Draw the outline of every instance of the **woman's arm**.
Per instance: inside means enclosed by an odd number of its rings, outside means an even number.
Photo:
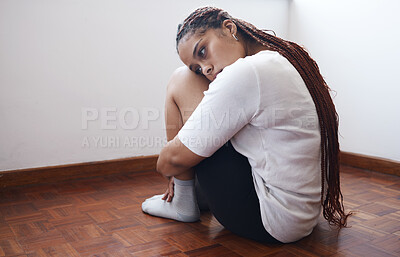
[[[206,158],[195,154],[191,151],[181,142],[176,135],[175,138],[167,143],[165,147],[162,150],[159,156],[157,163],[157,171],[161,173],[162,175],[167,176],[175,176],[180,175],[199,163]]]

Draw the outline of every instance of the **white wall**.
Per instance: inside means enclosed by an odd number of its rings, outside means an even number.
[[[341,150],[396,160],[400,161],[400,84],[398,76],[400,72],[400,1],[396,0],[304,0],[292,0],[290,6],[289,38],[306,46],[312,56],[318,63],[322,73],[330,86],[337,94],[334,99],[340,118]]]
[[[165,140],[165,134],[163,117],[165,86],[173,70],[182,65],[175,51],[175,35],[177,26],[191,11],[200,6],[213,5],[225,9],[233,15],[253,23],[260,28],[273,29],[280,36],[303,44],[317,61],[326,80],[337,93],[334,99],[340,118],[341,150],[400,160],[400,100],[400,83],[395,76],[399,73],[400,47],[400,38],[398,26],[400,18],[396,11],[400,9],[400,2],[396,0],[327,0],[323,1],[309,0],[193,1],[74,0],[0,0],[0,171],[120,158],[133,156],[158,154]],[[89,122],[86,130],[82,126],[82,111],[89,108],[99,112],[99,118]],[[123,128],[124,122],[137,125],[134,129]],[[107,121],[107,117],[100,117],[109,109],[108,115],[117,119]],[[127,111],[126,120],[117,117]],[[133,112],[138,113],[139,122],[134,120]],[[128,145],[124,140],[131,140]]]
[[[165,138],[163,115],[165,87],[173,70],[182,65],[175,51],[175,36],[177,24],[196,8],[205,5],[213,5],[225,9],[233,15],[253,23],[260,28],[275,30],[279,36],[287,37],[288,25],[288,1],[279,0],[221,1],[171,1],[161,0],[153,1],[115,0],[0,0],[0,171],[111,159],[159,153]],[[90,115],[89,109],[99,112],[99,117],[82,125],[82,111]],[[138,125],[132,129],[123,128],[124,122]],[[100,115],[108,110],[111,120]],[[125,121],[117,116],[128,112]],[[130,144],[126,144],[125,140],[131,140]]]

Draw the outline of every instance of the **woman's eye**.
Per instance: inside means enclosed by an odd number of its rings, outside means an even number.
[[[198,54],[200,57],[204,57],[205,55],[205,47],[204,47],[200,49],[198,53]]]
[[[202,73],[201,67],[199,67],[195,69],[195,73],[199,75],[203,74]]]

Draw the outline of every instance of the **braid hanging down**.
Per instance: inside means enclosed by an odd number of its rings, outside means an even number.
[[[253,25],[245,21],[231,17],[228,13],[221,9],[213,7],[203,7],[197,9],[186,18],[183,23],[178,25],[178,30],[176,38],[176,47],[178,48],[179,41],[186,35],[193,34],[197,32],[203,33],[208,29],[212,28],[216,29],[221,27],[224,20],[229,19],[235,23],[239,32],[248,40],[254,40],[274,51],[278,52],[283,56],[294,66],[301,76],[306,85],[315,105],[320,126],[321,142],[321,203],[323,207],[323,216],[330,224],[338,227],[339,229],[347,226],[347,219],[352,213],[344,213],[343,196],[340,189],[339,164],[338,117],[332,100],[330,96],[330,89],[323,78],[316,63],[302,47],[297,44],[269,34],[257,28]]]

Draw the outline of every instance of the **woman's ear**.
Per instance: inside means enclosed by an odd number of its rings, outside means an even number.
[[[235,36],[237,32],[237,28],[235,23],[231,20],[227,19],[228,20],[224,20],[222,24],[222,28],[225,32],[227,29],[230,35],[235,34]]]

